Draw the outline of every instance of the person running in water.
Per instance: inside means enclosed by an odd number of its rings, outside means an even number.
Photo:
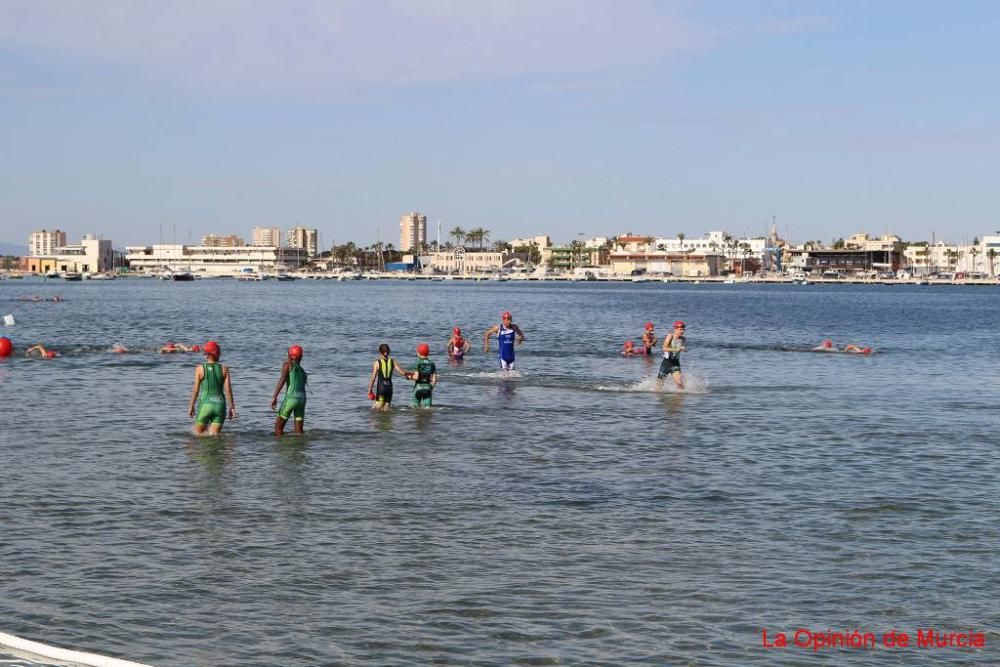
[[[41,344],[37,344],[27,348],[25,355],[27,357],[31,357],[33,353],[37,352],[39,357],[46,359],[60,357],[59,353],[54,350],[48,349]]]
[[[194,383],[189,408],[189,416],[195,417],[194,433],[200,436],[204,435],[207,427],[208,435],[216,435],[220,432],[227,417],[227,402],[229,419],[236,419],[236,410],[231,385],[231,375],[229,369],[219,363],[222,348],[214,341],[209,341],[202,347],[208,360],[196,367]],[[199,404],[197,414],[195,410],[196,400]]]
[[[684,389],[680,363],[680,354],[686,350],[685,324],[683,321],[676,321],[673,326],[673,331],[665,337],[663,344],[664,357],[659,368],[657,379],[657,389],[661,388],[665,378],[670,376],[679,389]]]
[[[392,376],[394,371],[402,376],[407,377],[407,371],[389,356],[390,349],[388,344],[382,343],[378,349],[380,355],[374,362],[369,384],[368,397],[375,402],[373,407],[376,409],[385,410],[389,409],[392,400],[393,392]]]
[[[306,403],[306,391],[307,373],[300,366],[304,350],[298,345],[292,345],[288,350],[288,358],[283,364],[280,377],[272,395],[271,410],[278,410],[274,427],[274,434],[279,437],[283,435],[285,425],[289,417],[294,416],[294,433],[301,434],[304,430],[304,414]],[[277,406],[277,398],[282,388],[287,384],[287,389],[279,410]]]
[[[651,322],[647,322],[644,327],[644,332],[642,336],[643,347],[645,355],[652,355],[658,339],[654,332],[654,324]]]
[[[425,343],[420,343],[416,349],[418,358],[415,365],[415,369],[408,374],[408,378],[415,381],[412,398],[412,407],[430,407],[432,403],[432,393],[437,383],[438,378],[434,362],[429,359],[430,347]]]
[[[498,339],[498,348],[500,368],[506,371],[514,370],[515,354],[514,349],[515,345],[520,345],[524,340],[524,335],[518,326],[512,323],[512,317],[510,311],[505,311],[501,317],[501,323],[490,328],[484,335],[484,352],[488,353],[490,349],[490,337],[495,334]]]
[[[464,355],[468,352],[471,346],[463,337],[460,327],[454,327],[452,335],[447,344],[447,351],[450,358],[457,361],[464,359]]]

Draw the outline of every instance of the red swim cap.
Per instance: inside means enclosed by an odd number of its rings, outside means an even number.
[[[872,353],[872,348],[868,347],[866,347],[862,349],[862,353],[867,355]]]
[[[827,348],[829,348],[833,346],[833,342],[830,340],[824,340],[822,344],[822,347]]]
[[[461,335],[461,330],[459,327],[455,327],[453,330],[453,334],[456,335]]]
[[[625,342],[624,346],[626,349],[630,349],[634,347],[634,342],[630,340]]]
[[[428,356],[430,351],[429,345],[425,343],[422,343],[417,346],[416,351],[418,356]]]
[[[654,325],[652,322],[649,322],[645,323],[644,327],[646,330],[650,330],[654,329]]]
[[[211,355],[217,357],[221,356],[221,349],[218,343],[214,341],[209,341],[204,344],[202,349],[206,355]]]
[[[685,323],[679,320],[674,322],[673,327],[674,329],[681,328],[685,328]]]
[[[201,346],[196,344],[190,347],[191,352],[200,352],[201,350]]]
[[[501,314],[502,319],[511,319],[512,317],[510,311],[505,311]]]
[[[297,359],[301,359],[303,355],[303,351],[302,347],[296,344],[294,344],[288,348],[288,356]]]
[[[58,356],[56,352],[52,350],[46,350],[45,353],[45,358],[54,358]]]
[[[173,342],[167,342],[164,347],[169,348],[175,348],[176,346],[177,345]]]

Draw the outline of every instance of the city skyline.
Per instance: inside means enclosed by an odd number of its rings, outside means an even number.
[[[995,231],[991,176],[1000,164],[992,69],[999,53],[992,37],[1000,23],[1000,7],[983,1],[946,5],[772,0],[760,3],[598,2],[496,5],[304,2],[227,8],[182,2],[164,5],[102,1],[84,6],[19,3],[0,4],[1,122],[7,131],[0,189],[0,242],[23,245],[29,231],[56,227],[77,238],[95,229],[123,246],[177,233],[177,241],[262,227],[315,227],[324,248],[347,239],[362,243],[395,238],[401,213],[418,209],[426,214],[429,241],[438,227],[487,228],[498,239],[547,233],[562,240],[624,232],[697,236],[722,228],[737,236],[763,236],[775,215],[780,236],[794,242],[864,233],[960,243]],[[400,48],[393,34],[417,34],[416,47]]]

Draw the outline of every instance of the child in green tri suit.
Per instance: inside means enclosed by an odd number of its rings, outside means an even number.
[[[285,424],[290,417],[294,416],[294,433],[301,434],[304,430],[304,414],[306,403],[306,390],[307,374],[300,366],[304,350],[298,345],[292,345],[288,350],[288,358],[284,363],[281,371],[281,375],[272,395],[271,408],[278,411],[275,422],[274,429],[275,436],[282,437]],[[277,397],[281,390],[287,383],[287,389],[281,407],[277,409]]]
[[[214,341],[209,341],[202,348],[207,358],[206,362],[196,367],[194,383],[189,408],[189,416],[195,417],[194,432],[198,436],[219,434],[226,419],[228,402],[228,418],[236,419],[236,410],[231,385],[231,377],[228,367],[220,365],[221,347]],[[198,401],[197,417],[195,410],[196,401]],[[205,433],[207,427],[209,433]]]
[[[412,398],[412,407],[430,407],[432,403],[432,393],[437,382],[436,365],[428,358],[430,349],[428,344],[422,343],[417,346],[418,358],[415,365],[415,370],[407,374],[408,378],[415,381]]]
[[[378,348],[379,356],[374,362],[370,379],[368,393],[369,399],[375,401],[373,408],[381,410],[389,409],[392,399],[393,392],[392,377],[394,372],[405,377],[409,377],[407,371],[389,356],[390,350],[388,344],[382,343]]]

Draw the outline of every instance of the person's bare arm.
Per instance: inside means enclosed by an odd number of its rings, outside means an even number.
[[[494,325],[484,333],[484,352],[489,352],[489,348],[490,340],[491,336],[499,332],[499,325]]]
[[[236,409],[231,384],[231,373],[228,367],[223,369],[225,377],[224,382],[224,388],[228,404],[229,419],[236,419]]]
[[[518,346],[526,339],[523,333],[520,329],[516,324],[512,324],[512,328],[515,332],[517,336],[516,343]]]
[[[195,368],[195,376],[189,407],[189,416],[194,418],[195,410],[195,405],[200,388],[200,385],[202,381],[203,371],[201,364]]]
[[[277,398],[281,390],[288,380],[289,374],[289,363],[286,361],[283,365],[281,375],[272,395],[271,408],[272,410],[276,409]]]

